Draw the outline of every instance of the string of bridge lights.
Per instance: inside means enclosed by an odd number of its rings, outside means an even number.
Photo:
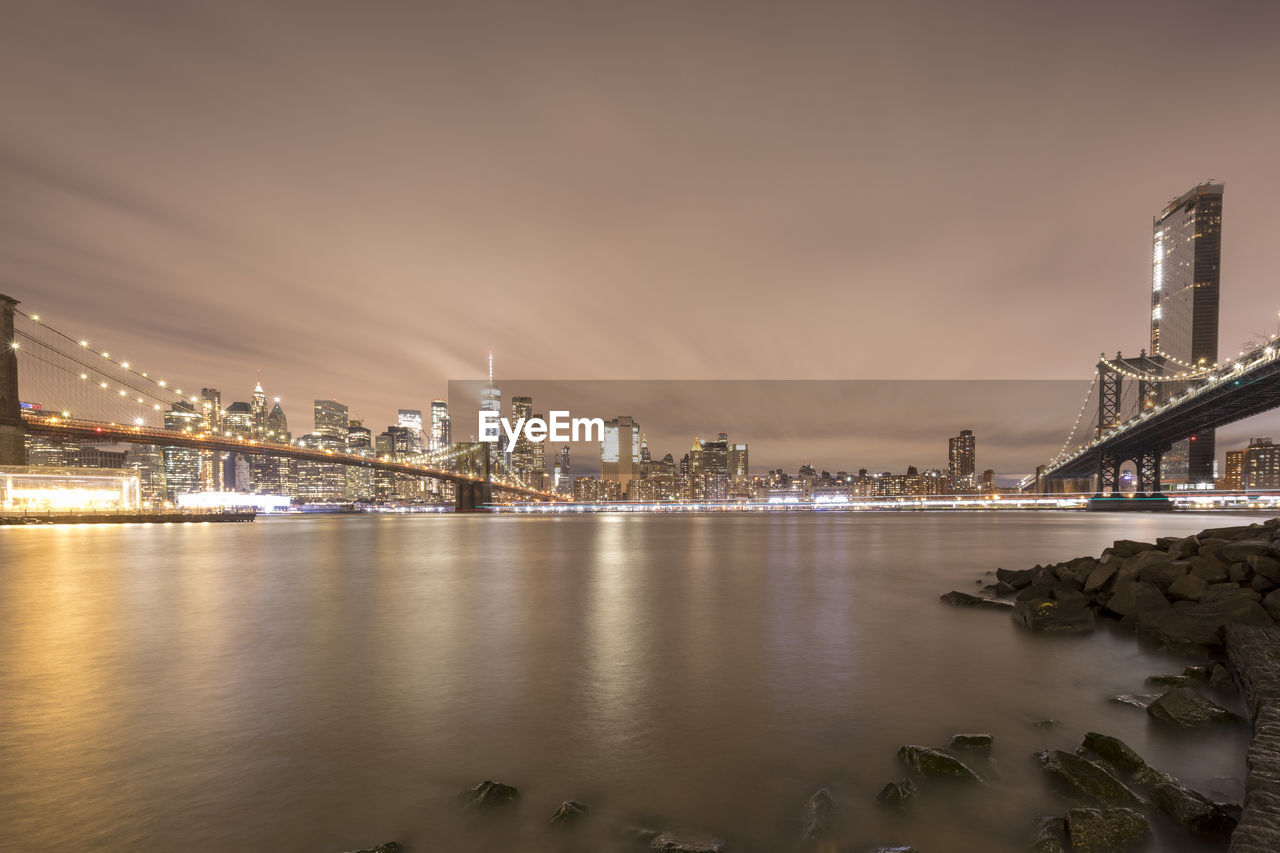
[[[1059,451],[1050,461],[1050,464],[1054,464],[1065,455],[1087,410],[1089,403],[1097,384],[1098,375],[1095,373],[1088,391],[1077,414],[1075,421],[1071,430]]]

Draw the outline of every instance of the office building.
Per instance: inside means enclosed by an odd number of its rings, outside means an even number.
[[[957,493],[970,493],[976,490],[975,472],[976,468],[976,453],[975,440],[972,430],[964,429],[960,434],[949,439],[948,474],[951,489]]]
[[[1248,446],[1243,452],[1243,469],[1244,487],[1249,490],[1273,490],[1280,489],[1280,446],[1274,445],[1271,438],[1253,438]]]
[[[420,410],[399,409],[398,414],[398,426],[409,430],[413,452],[421,452],[425,449],[423,416]]]
[[[1153,261],[1151,315],[1151,354],[1164,359],[1170,373],[1213,363],[1218,361],[1219,298],[1223,185],[1207,183],[1191,189],[1168,204],[1153,220]],[[1178,441],[1162,458],[1162,480],[1170,484],[1212,482],[1215,447],[1213,431],[1203,431],[1192,441]],[[1172,383],[1166,383],[1166,397],[1181,390]]]
[[[436,398],[431,404],[431,428],[429,446],[430,451],[445,451],[451,442],[451,428],[447,402]]]
[[[639,476],[640,448],[640,432],[639,427],[631,416],[622,415],[605,422],[603,439],[601,443],[601,480],[618,484],[619,494],[625,491],[628,483]]]

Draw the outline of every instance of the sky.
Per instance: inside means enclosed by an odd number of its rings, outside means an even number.
[[[1151,218],[1172,198],[1206,179],[1224,183],[1221,354],[1278,329],[1280,252],[1273,199],[1280,196],[1279,3],[457,2],[0,2],[0,289],[56,325],[193,386],[219,386],[225,400],[245,399],[257,376],[305,429],[314,397],[338,398],[375,428],[394,421],[396,408],[424,408],[454,380],[481,376],[491,348],[501,377],[528,379],[1089,379],[1100,351],[1134,353],[1148,342]]]

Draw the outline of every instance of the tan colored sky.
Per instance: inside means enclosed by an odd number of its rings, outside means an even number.
[[[1098,352],[1144,346],[1149,302],[1151,218],[1167,200],[1206,178],[1225,182],[1222,349],[1276,328],[1280,117],[1280,5],[1259,3],[678,3],[24,2],[0,0],[0,287],[49,319],[194,386],[217,385],[227,401],[246,398],[258,368],[297,426],[307,426],[312,397],[337,397],[378,427],[446,392],[446,380],[479,375],[492,347],[503,375],[536,378],[1088,378]]]

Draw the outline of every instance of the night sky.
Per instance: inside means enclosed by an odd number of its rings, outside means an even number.
[[[1099,351],[1134,353],[1148,341],[1151,219],[1170,198],[1209,178],[1224,183],[1221,355],[1277,329],[1279,249],[1274,199],[1280,196],[1280,3],[670,3],[34,2],[0,2],[0,289],[59,326],[190,385],[221,387],[224,401],[246,399],[259,369],[268,394],[282,396],[295,433],[309,429],[311,399],[334,396],[380,430],[400,407],[425,408],[454,379],[478,377],[492,348],[502,376],[536,379],[1089,378]],[[708,423],[702,435],[725,429],[747,440],[751,427]],[[938,465],[948,436],[965,424],[940,424]],[[1071,423],[1044,432],[1054,452]],[[636,400],[637,419],[658,402]],[[819,464],[858,467],[858,458]]]

